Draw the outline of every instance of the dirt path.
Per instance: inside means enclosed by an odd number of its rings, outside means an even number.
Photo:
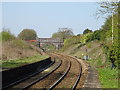
[[[101,88],[100,81],[99,83],[98,73],[93,67],[89,66],[88,72],[88,76],[86,78],[85,82],[83,86],[83,90],[86,88]]]

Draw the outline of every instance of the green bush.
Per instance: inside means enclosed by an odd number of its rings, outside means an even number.
[[[37,36],[37,34],[35,30],[31,29],[23,29],[23,31],[19,33],[18,38],[22,39],[23,40],[35,40]]]
[[[42,48],[45,50],[50,51],[54,51],[56,49],[55,45],[51,44],[45,44],[45,46],[44,44]]]
[[[92,31],[93,30],[85,29],[83,32],[83,34],[91,33]]]
[[[71,37],[67,39],[65,39],[64,44],[64,46],[69,46],[73,44],[81,43],[80,40],[80,36],[74,36],[72,37]]]
[[[3,38],[1,39],[4,43],[4,41],[10,41],[16,38],[14,37],[16,36],[12,35],[9,31],[2,31],[0,34],[0,38]]]
[[[104,30],[97,30],[95,31],[93,32],[95,33],[88,35],[90,36],[87,36],[86,42],[88,42],[96,40],[105,40],[106,36],[106,31]]]
[[[103,46],[104,48],[104,52],[106,56],[106,59],[110,61],[111,63],[114,62],[118,67],[118,61],[119,63],[118,59],[119,61],[118,55],[120,55],[119,53],[119,49],[117,48],[120,48],[116,45],[114,44],[110,46],[105,45]]]
[[[114,63],[118,63],[118,59],[120,58],[118,58],[119,52],[119,48],[118,50],[119,47],[115,45],[112,45],[109,49],[109,58],[111,58],[116,62]]]

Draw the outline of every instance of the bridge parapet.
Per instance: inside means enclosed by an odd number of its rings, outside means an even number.
[[[58,38],[37,38],[37,42],[39,43],[39,46],[42,46],[46,44],[53,44],[57,49],[58,47],[58,49],[64,45],[63,40],[62,40]]]
[[[63,40],[62,40],[58,38],[40,38],[39,37],[38,42],[43,42],[46,43],[44,42],[51,43],[63,43]]]

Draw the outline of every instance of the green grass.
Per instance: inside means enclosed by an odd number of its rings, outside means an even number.
[[[24,65],[32,63],[37,62],[44,59],[48,58],[48,56],[39,55],[35,55],[35,56],[28,57],[26,58],[22,58],[14,60],[4,60],[0,61],[0,64],[2,62],[1,66],[0,67],[7,68],[13,68]]]
[[[118,88],[118,70],[116,69],[110,70],[112,69],[106,67],[104,68],[99,68],[97,69],[99,74],[99,79],[101,84],[103,88]]]
[[[105,66],[101,68],[99,67],[105,65],[103,64],[102,64],[100,59],[96,59],[98,60],[88,60],[87,62],[98,71],[99,78],[102,88],[118,88],[118,69],[113,69],[111,70],[110,62],[106,62],[106,66]],[[98,68],[95,68],[96,67]]]
[[[91,48],[92,47],[91,43],[89,43],[85,46],[87,46],[87,48]]]
[[[90,59],[86,61],[93,67],[98,67],[103,65],[101,60],[99,56],[96,60],[91,59],[90,61]]]
[[[0,32],[0,39],[3,41],[1,42],[7,41],[14,40],[16,37],[12,34],[11,33],[9,30],[4,31]]]

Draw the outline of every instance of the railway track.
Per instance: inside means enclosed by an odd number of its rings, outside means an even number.
[[[81,76],[82,70],[81,64],[79,63],[80,62],[75,59],[69,56],[65,56],[65,58],[70,60],[71,62],[71,67],[67,73],[66,77],[62,80],[60,80],[56,81],[60,83],[58,85],[56,84],[57,85],[53,84],[49,89],[51,90],[54,86],[54,88],[71,88],[73,90],[75,89],[79,81]],[[64,56],[63,54],[62,56]]]
[[[79,82],[81,76],[82,70],[81,64],[76,59],[69,56],[64,55],[60,54],[52,53],[53,54],[49,54],[53,57],[57,57],[57,59],[56,59],[54,64],[53,65],[42,72],[26,80],[21,82],[16,85],[15,85],[12,87],[8,88],[8,90],[19,89],[21,90],[26,89],[48,89],[50,90],[54,88],[70,88],[74,90],[77,86]]]
[[[31,77],[30,77],[27,79],[23,81],[22,81],[15,85],[7,89],[9,90],[18,89],[22,90],[20,89],[24,89],[28,88],[33,85],[39,81],[43,79],[53,72],[58,68],[59,68],[62,63],[62,61],[60,60],[55,60],[53,65],[52,66],[47,68],[46,70],[45,68],[42,72],[38,73],[35,75]]]
[[[32,89],[37,88],[37,89],[41,88],[48,89],[51,85],[52,84],[53,84],[60,78],[64,75],[65,71],[67,71],[68,67],[70,67],[70,61],[69,60],[65,60],[64,57],[59,56],[61,55],[55,54],[51,54],[56,57],[56,56],[61,60],[62,60],[62,63],[60,67],[47,77],[34,85],[29,88],[30,89]],[[62,58],[63,59],[61,59],[61,58]]]
[[[48,77],[42,81],[41,81],[30,87],[30,89],[31,89],[38,88],[36,89],[42,88],[52,90],[50,89],[57,88],[55,89],[60,88],[68,88],[75,89],[80,79],[82,70],[80,63],[75,59],[65,55],[57,54],[57,56],[61,59],[62,59],[64,65],[62,66],[61,64],[61,67]],[[54,76],[54,75],[59,73],[60,71],[60,69],[62,73],[61,74],[63,75]],[[67,67],[64,66],[67,65]],[[54,77],[56,78],[51,78]]]
[[[7,89],[13,87],[11,86],[15,86],[15,85],[20,83],[30,78],[35,76],[36,75],[40,73],[46,69],[48,68],[55,63],[55,58],[52,63],[44,68],[40,70],[39,70],[36,72],[27,76],[28,77],[25,77],[17,81],[3,87],[1,88],[3,89]]]

